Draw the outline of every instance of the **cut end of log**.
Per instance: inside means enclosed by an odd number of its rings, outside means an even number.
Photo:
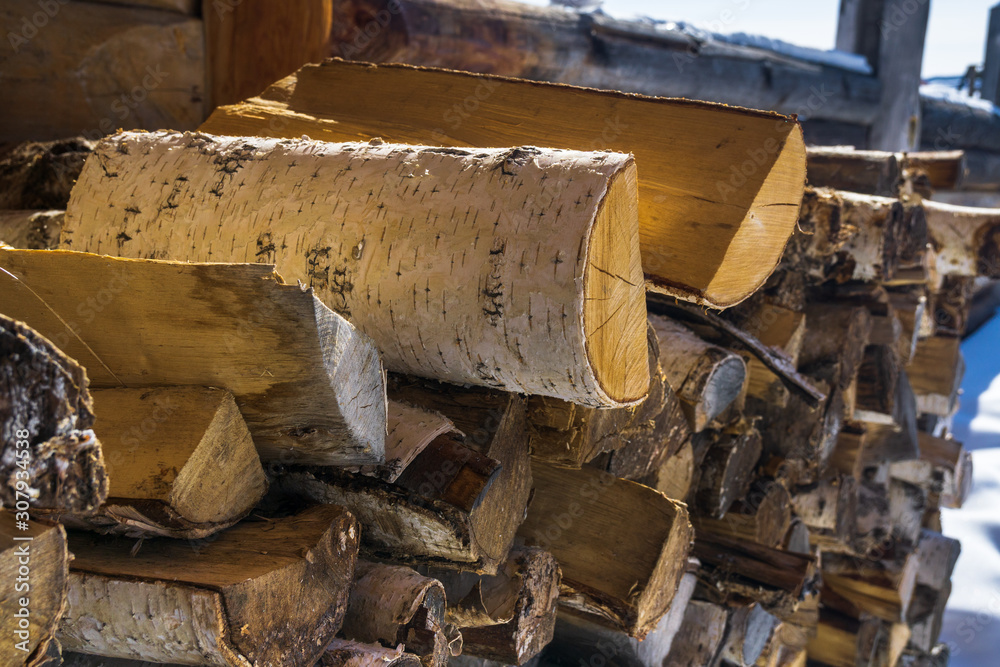
[[[638,243],[638,231],[633,221],[637,219],[637,179],[635,163],[631,162],[613,178],[598,209],[589,240],[588,254],[584,277],[584,295],[583,322],[587,353],[599,386],[612,402],[624,405],[635,404],[645,397],[649,388],[649,370],[646,362],[645,309],[645,294]]]

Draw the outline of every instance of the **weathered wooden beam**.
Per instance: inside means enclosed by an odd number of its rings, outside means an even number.
[[[645,311],[636,222],[636,171],[631,155],[533,148],[463,150],[368,143],[340,144],[163,132],[119,135],[101,142],[84,168],[67,212],[64,247],[136,257],[154,256],[197,261],[269,261],[286,276],[311,286],[323,302],[375,341],[389,370],[448,381],[551,396],[599,407],[619,407],[638,403],[648,391]],[[299,199],[260,198],[260,188],[294,189]],[[462,214],[441,215],[444,207]]]
[[[218,134],[264,135],[341,141],[375,138],[429,145],[464,146],[506,146],[530,144],[572,149],[609,149],[632,153],[644,166],[639,188],[639,217],[642,264],[651,289],[692,301],[721,307],[736,304],[758,288],[774,268],[793,226],[805,176],[804,148],[797,124],[781,116],[686,101],[644,98],[617,93],[399,65],[372,66],[335,60],[308,66],[248,102],[216,110],[201,129]],[[578,123],[568,125],[557,109],[576,108]],[[546,202],[567,189],[561,186],[544,194]],[[401,107],[396,101],[419,98],[420,105]],[[470,112],[459,101],[469,100]],[[351,98],[350,106],[338,102]]]
[[[0,249],[0,264],[8,273],[0,273],[0,310],[33,326],[87,367],[92,386],[101,388],[183,385],[219,386],[233,394],[261,455],[266,458],[340,465],[382,463],[386,424],[384,382],[377,351],[372,341],[297,285],[285,283],[269,264],[192,264],[147,260],[126,260],[77,252]]]

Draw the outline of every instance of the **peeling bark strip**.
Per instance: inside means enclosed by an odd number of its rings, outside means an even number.
[[[144,541],[136,556],[130,554],[135,542],[121,538],[103,538],[84,533],[70,535],[70,548],[75,557],[70,572],[69,604],[57,636],[68,651],[158,662],[216,666],[307,667],[314,665],[341,626],[354,573],[360,527],[348,511],[336,506],[314,507],[290,518],[243,523],[203,543],[158,538]]]
[[[321,304],[310,291],[288,284],[268,265],[179,264],[174,262],[125,260],[73,252],[0,249],[0,266],[19,278],[0,273],[0,311],[26,321],[87,366],[94,387],[201,385],[228,389],[234,396],[262,457],[329,465],[361,465],[382,463],[386,424],[383,374],[375,345],[348,322]]]
[[[110,389],[94,391],[96,420],[95,429],[100,434],[110,481],[109,499],[92,518],[61,514],[58,520],[72,527],[89,527],[98,531],[135,537],[162,536],[191,539],[201,539],[231,525],[248,514],[265,493],[266,479],[250,434],[229,391],[203,387],[164,387],[140,389]]]
[[[94,511],[108,496],[108,481],[100,444],[91,429],[94,417],[86,370],[75,361],[61,352],[53,343],[22,322],[0,315],[0,477],[0,505],[23,512],[24,494],[28,495],[30,510],[61,510],[86,513]],[[0,311],[16,314],[6,307],[5,298],[0,295]]]
[[[161,132],[148,134],[121,134],[101,142],[84,168],[67,214],[63,246],[114,255],[199,261],[274,262],[289,280],[297,279],[314,288],[321,300],[375,340],[389,369],[424,377],[558,397],[593,406],[616,407],[637,402],[647,393],[644,295],[638,248],[635,165],[630,155],[535,149],[439,149],[380,144],[343,144]]]
[[[62,526],[32,521],[27,531],[20,529],[15,522],[15,512],[0,510],[0,630],[5,638],[0,644],[0,664],[16,667],[22,665],[44,664],[43,657],[54,639],[56,629],[66,605],[68,564],[71,557],[67,550],[66,533]],[[28,577],[18,570],[26,564],[30,570]],[[21,619],[28,625],[21,627]]]
[[[652,98],[600,90],[401,65],[372,65],[331,60],[319,65],[308,65],[245,103],[217,109],[201,129],[215,134],[296,137],[304,135],[330,142],[384,137],[405,143],[454,146],[509,146],[530,144],[580,150],[608,149],[634,154],[641,167],[639,217],[642,264],[652,289],[687,300],[723,307],[735,304],[756,290],[773,270],[794,227],[805,178],[805,152],[800,127],[793,119],[775,114],[678,99]],[[468,120],[456,117],[455,110],[465,99],[476,102],[476,111]],[[559,110],[572,109],[572,122]],[[400,100],[417,100],[415,104],[400,104]]]

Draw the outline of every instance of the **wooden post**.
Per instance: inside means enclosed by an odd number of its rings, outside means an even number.
[[[982,98],[996,103],[1000,98],[1000,2],[990,9],[985,51],[981,94]]]
[[[929,11],[929,2],[925,0],[905,2],[898,0],[841,0],[836,47],[842,50],[866,56],[882,85],[881,102],[882,111],[869,128],[867,148],[876,150],[901,151],[915,149],[919,134],[920,101],[919,94],[920,75]]]

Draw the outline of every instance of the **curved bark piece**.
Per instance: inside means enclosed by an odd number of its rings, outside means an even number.
[[[66,533],[63,526],[31,521],[26,528],[21,527],[21,513],[0,510],[0,611],[0,628],[6,639],[0,646],[0,663],[14,667],[43,665],[51,644],[58,645],[55,639],[56,630],[66,605],[67,593],[68,565],[71,558],[67,548]]]
[[[232,525],[248,514],[265,493],[267,484],[252,438],[231,394],[226,390],[202,387],[163,387],[140,389],[109,389],[93,391],[97,431],[101,433],[110,484],[108,499],[94,516],[58,515],[60,521],[72,527],[89,527],[100,532],[138,537],[163,536],[198,540]]]
[[[82,366],[59,350],[52,342],[22,322],[0,315],[0,434],[2,445],[0,460],[0,504],[12,509],[27,494],[31,510],[60,510],[86,513],[93,512],[108,496],[108,480],[100,444],[91,429],[94,419],[87,372]],[[4,302],[4,297],[0,297],[0,310],[15,314]]]
[[[385,449],[385,462],[382,466],[363,468],[359,472],[373,475],[388,482],[395,482],[418,455],[437,439],[447,435],[457,436],[461,435],[452,422],[441,414],[390,400],[388,401],[387,422],[388,431]]]
[[[335,466],[381,463],[384,455],[385,425],[384,378],[375,344],[346,320],[326,308],[310,291],[285,283],[271,265],[193,264],[146,260],[127,260],[78,252],[0,249],[0,265],[10,273],[0,273],[0,311],[26,321],[87,366],[94,387],[198,385],[227,388],[234,396],[262,457]]]
[[[665,317],[650,315],[648,319],[658,341],[660,368],[668,383],[680,399],[692,431],[700,432],[732,403],[742,392],[747,376],[746,364],[740,356],[726,349],[707,343],[686,327]]]
[[[58,210],[0,210],[0,241],[15,248],[34,249],[52,249],[56,247],[64,221],[64,211]]]
[[[427,573],[443,582],[448,599],[448,621],[460,629],[463,645],[461,654],[511,665],[523,665],[543,650],[552,639],[555,625],[561,573],[558,563],[551,553],[536,548],[513,548],[496,575],[478,576],[474,574],[432,569]]]
[[[553,396],[595,406],[614,407],[636,403],[647,394],[645,315],[636,223],[636,171],[631,155],[537,149],[440,149],[381,144],[341,144],[159,132],[147,134],[125,133],[102,141],[84,168],[69,207],[63,237],[66,247],[121,255],[204,261],[273,261],[283,275],[313,287],[321,300],[374,339],[389,370],[458,383]]]
[[[159,662],[219,666],[280,665],[304,667],[313,666],[341,625],[354,572],[360,528],[350,513],[338,506],[321,506],[284,519],[243,523],[202,544],[164,538],[146,540],[134,556],[134,542],[82,533],[71,535],[70,546],[75,558],[71,567],[69,605],[59,630],[59,639],[68,651]]]
[[[1000,277],[1000,209],[964,207],[924,200],[922,207],[926,217],[929,236],[935,251],[937,272],[941,275]]]
[[[795,223],[805,177],[805,150],[799,125],[790,118],[771,113],[682,100],[659,98],[412,66],[351,63],[334,59],[318,65],[308,65],[245,103],[217,109],[200,129],[217,134],[261,135],[341,141],[375,138],[418,144],[456,146],[508,146],[530,144],[580,150],[609,149],[633,154],[643,167],[639,191],[639,220],[643,267],[650,289],[719,308],[736,304],[758,288],[776,266]],[[573,109],[573,123],[567,123],[563,109]],[[420,100],[415,104],[398,104],[403,99]]]
[[[401,645],[394,648],[387,648],[374,644],[366,644],[339,639],[334,639],[328,646],[316,667],[421,667],[421,662],[418,656],[403,651]]]
[[[442,667],[447,664],[448,657],[461,651],[461,635],[445,631],[445,589],[439,581],[422,575],[412,568],[359,561],[356,570],[344,623],[340,633],[346,638],[360,642],[390,646],[404,645],[406,651],[418,655],[424,667]]]

